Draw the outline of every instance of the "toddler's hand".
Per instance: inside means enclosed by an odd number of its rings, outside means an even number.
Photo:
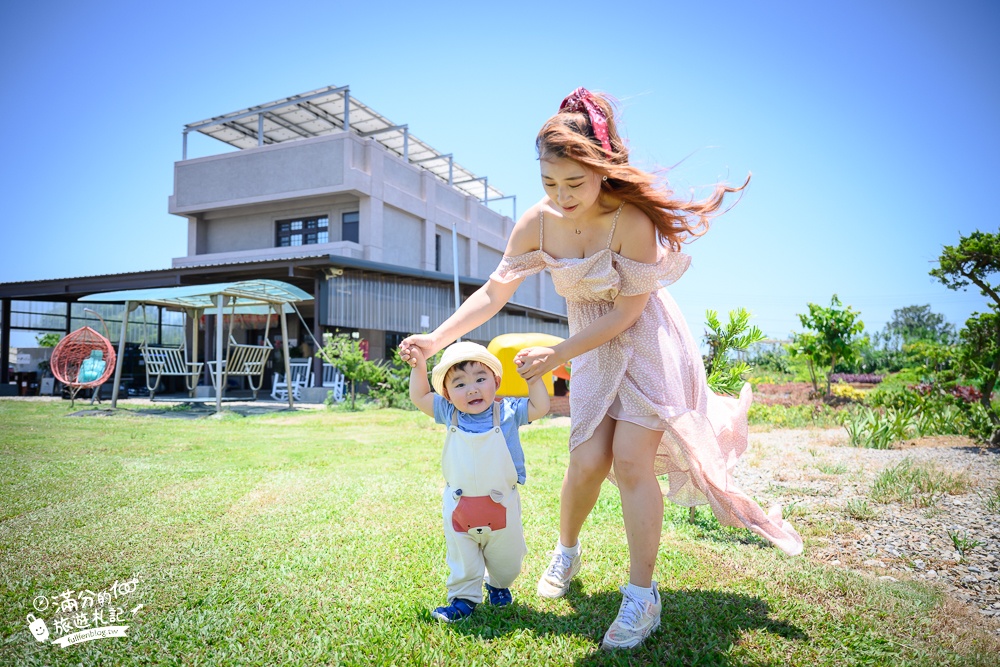
[[[401,359],[409,364],[411,368],[416,366],[417,360],[419,360],[426,364],[426,360],[430,358],[433,348],[433,342],[429,336],[425,334],[417,334],[406,337],[399,345]]]
[[[545,347],[533,347],[523,349],[515,355],[514,362],[518,369],[518,374],[529,383],[541,378],[545,373],[550,371],[559,365],[553,349]]]
[[[400,356],[404,361],[408,363],[411,368],[415,368],[419,365],[424,365],[426,362],[422,351],[419,347],[413,346],[403,347],[401,344],[400,348],[401,352]]]

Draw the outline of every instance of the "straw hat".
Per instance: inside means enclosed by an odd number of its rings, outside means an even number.
[[[463,341],[449,346],[444,352],[440,361],[432,370],[432,385],[437,394],[444,395],[444,380],[447,373],[453,366],[461,362],[472,361],[480,362],[491,370],[499,379],[503,374],[501,361],[483,346],[469,341]]]

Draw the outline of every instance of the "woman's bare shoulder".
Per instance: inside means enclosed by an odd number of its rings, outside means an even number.
[[[522,215],[514,226],[507,244],[506,255],[511,256],[527,253],[539,249],[539,214],[543,209],[546,198],[529,207]]]
[[[621,212],[615,235],[620,241],[620,247],[619,254],[633,260],[646,263],[652,263],[657,260],[659,246],[655,227],[648,215],[635,206],[626,205]]]

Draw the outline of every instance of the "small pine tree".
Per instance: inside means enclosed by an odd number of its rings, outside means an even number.
[[[705,336],[705,340],[711,350],[705,361],[708,386],[716,393],[731,395],[738,394],[744,383],[743,375],[751,369],[750,365],[744,361],[733,362],[729,357],[730,351],[745,351],[752,345],[763,340],[764,336],[758,327],[749,325],[749,314],[743,307],[729,312],[729,323],[724,327],[720,324],[716,310],[706,310],[706,323],[709,329]]]

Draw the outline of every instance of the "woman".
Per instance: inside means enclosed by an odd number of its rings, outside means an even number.
[[[681,242],[705,232],[710,217],[719,211],[725,194],[742,190],[720,185],[706,201],[681,201],[652,175],[628,164],[628,152],[617,131],[610,100],[579,88],[563,101],[559,112],[545,123],[536,140],[545,195],[515,225],[501,263],[488,282],[432,333],[407,337],[400,346],[405,360],[412,345],[428,356],[485,322],[506,304],[524,278],[548,267],[558,293],[567,299],[570,337],[552,348],[527,348],[514,357],[521,376],[528,381],[572,360],[570,460],[561,491],[560,535],[549,566],[538,582],[539,596],[562,597],[581,566],[579,535],[583,523],[596,503],[605,476],[619,487],[630,557],[629,577],[618,616],[604,635],[603,648],[632,648],[643,641],[659,626],[661,605],[653,573],[662,528],[663,502],[657,475],[668,475],[670,500],[686,506],[709,503],[721,524],[747,527],[793,556],[802,551],[802,540],[774,507],[768,514],[736,486],[730,471],[747,444],[747,412],[752,397],[746,384],[738,399],[717,396],[707,388],[701,355],[676,304],[664,288],[685,273],[691,258],[679,252]]]

